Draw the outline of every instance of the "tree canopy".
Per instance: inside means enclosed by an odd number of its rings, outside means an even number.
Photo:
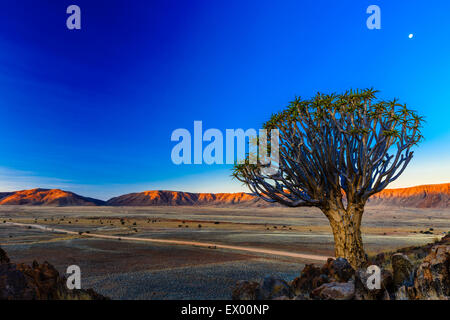
[[[330,200],[335,201],[343,198],[349,203],[354,202],[365,203],[370,196],[380,191],[400,176],[413,157],[412,147],[422,139],[420,130],[424,119],[397,100],[381,100],[376,97],[377,91],[373,89],[349,90],[342,94],[329,94],[319,93],[311,99],[295,98],[285,110],[272,115],[263,127],[268,130],[279,129],[279,160],[277,164],[278,173],[268,175],[262,170],[266,165],[261,163],[251,164],[248,157],[242,162],[235,165],[233,176],[248,186],[251,191],[266,201],[277,202],[293,207],[306,206],[327,207]]]

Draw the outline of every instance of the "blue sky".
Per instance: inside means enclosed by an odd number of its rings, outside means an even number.
[[[257,128],[274,112],[281,110],[296,95],[310,97],[318,91],[331,92],[370,87],[380,90],[383,98],[398,98],[426,117],[425,141],[417,150],[411,165],[393,187],[450,181],[449,121],[450,81],[450,24],[447,20],[450,5],[448,1],[284,1],[179,1],[89,1],[81,0],[59,1],[1,1],[0,17],[0,191],[39,187],[57,187],[104,199],[124,193],[151,189],[220,192],[245,190],[240,184],[230,180],[230,165],[173,165],[170,156],[174,143],[170,141],[171,132],[179,127],[193,130],[193,121],[202,120],[204,129]],[[67,30],[66,25],[66,7],[76,3],[81,9],[81,30]],[[381,30],[368,30],[366,9],[371,3],[381,7]]]

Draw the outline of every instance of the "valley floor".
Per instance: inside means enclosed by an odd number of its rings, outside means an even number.
[[[0,246],[6,250],[13,261],[30,263],[35,259],[41,262],[48,260],[63,274],[68,266],[75,264],[81,267],[83,288],[91,287],[103,294],[115,299],[229,299],[232,285],[238,280],[259,280],[269,274],[288,280],[297,277],[305,263],[322,263],[317,261],[290,257],[217,248],[117,240],[98,239],[86,237],[86,232],[125,237],[152,238],[210,242],[227,245],[251,247],[327,256],[333,256],[333,240],[326,220],[319,211],[311,209],[268,208],[264,209],[246,208],[156,207],[143,208],[119,207],[0,207]],[[446,209],[412,209],[368,208],[365,213],[363,230],[365,247],[369,254],[431,242],[450,230],[450,211]],[[29,223],[85,233],[69,235],[10,225],[6,222]],[[432,234],[423,234],[424,230]]]

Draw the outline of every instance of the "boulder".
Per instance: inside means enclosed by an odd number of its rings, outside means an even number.
[[[255,300],[257,299],[259,295],[260,285],[258,282],[241,280],[237,282],[232,291],[232,300]]]
[[[311,297],[326,300],[349,300],[353,299],[355,292],[355,285],[352,279],[346,283],[338,282],[333,282],[324,284],[311,292]]]
[[[321,273],[327,275],[331,279],[333,279],[338,282],[348,282],[350,278],[354,275],[355,271],[347,260],[340,257],[336,259],[329,258],[326,263],[321,269]]]
[[[348,282],[350,279],[355,273],[355,271],[350,264],[345,258],[340,258],[340,257],[333,261],[332,266],[332,272],[331,274],[337,281],[342,282]]]
[[[369,278],[372,274],[367,272],[367,268],[361,268],[356,271],[355,278],[355,300],[390,300],[390,293],[394,292],[393,282],[393,278],[392,273],[385,269],[381,269],[380,280],[380,289],[370,289],[368,285]]]
[[[317,267],[312,264],[306,264],[299,277],[295,278],[291,283],[291,285],[294,295],[299,295],[303,293],[307,294],[316,288],[320,286],[325,283],[329,283],[328,278],[325,274],[321,274],[321,270]]]
[[[259,295],[258,299],[266,300],[270,300],[279,297],[286,296],[290,298],[294,296],[293,295],[291,288],[287,282],[281,279],[279,279],[269,276],[267,276],[261,281],[260,286]]]
[[[433,247],[432,248],[430,254],[426,257],[417,269],[414,285],[419,299],[443,299],[448,300],[450,297],[450,245],[438,245]]]
[[[415,290],[413,287],[409,287],[404,285],[401,285],[394,294],[395,300],[412,300],[416,299],[416,295]]]
[[[413,266],[411,262],[407,256],[401,253],[396,253],[392,255],[391,261],[393,272],[394,284],[396,287],[400,287],[403,285],[409,286],[413,286]]]

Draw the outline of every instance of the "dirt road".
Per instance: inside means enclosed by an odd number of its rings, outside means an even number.
[[[305,259],[319,261],[325,261],[330,257],[324,256],[301,253],[282,251],[260,248],[247,247],[213,243],[191,241],[175,240],[166,239],[144,238],[121,236],[106,235],[90,233],[83,233],[82,235],[86,237],[106,239],[117,240],[135,241],[137,242],[156,243],[193,246],[212,248],[216,248],[256,253]],[[43,231],[61,233],[75,235],[79,235],[79,232],[66,230],[65,229],[49,227],[37,224],[28,224],[9,222],[7,222],[3,225],[12,225],[14,226],[38,229]]]

